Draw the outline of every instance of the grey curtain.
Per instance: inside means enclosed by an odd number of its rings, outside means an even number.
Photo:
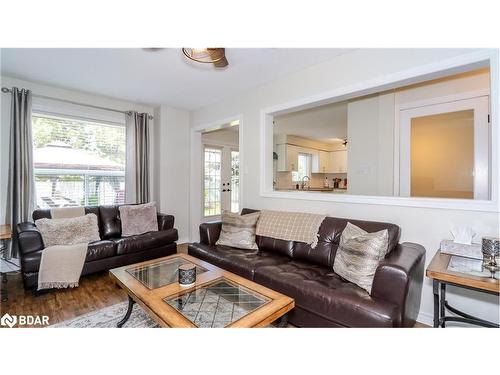
[[[146,113],[142,113],[132,112],[130,116],[133,122],[134,136],[134,156],[135,190],[135,199],[137,203],[146,203],[150,201],[150,181],[149,174],[150,156],[149,115]]]
[[[11,102],[10,125],[9,163],[8,184],[7,215],[7,221],[11,223],[13,234],[10,250],[6,255],[6,259],[18,257],[18,245],[16,229],[16,225],[21,222],[27,221],[31,221],[31,216],[35,201],[35,195],[33,161],[32,124],[32,96],[29,90],[20,90],[16,87],[12,88]]]

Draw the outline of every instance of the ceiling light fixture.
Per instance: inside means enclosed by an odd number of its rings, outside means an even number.
[[[228,62],[225,56],[225,48],[182,48],[182,52],[187,58],[196,62],[203,63],[213,64],[216,68],[222,68],[227,66]]]

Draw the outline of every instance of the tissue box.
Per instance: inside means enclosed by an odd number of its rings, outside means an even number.
[[[471,244],[471,245],[455,243],[453,240],[443,240],[441,242],[440,249],[442,253],[454,255],[476,259],[483,259],[481,244]]]

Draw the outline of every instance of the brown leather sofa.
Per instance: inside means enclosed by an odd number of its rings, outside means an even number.
[[[412,243],[399,244],[400,228],[395,224],[327,217],[319,228],[319,243],[313,250],[308,244],[257,236],[258,251],[243,250],[215,244],[220,234],[221,222],[204,223],[200,225],[200,242],[189,245],[189,254],[287,295],[295,299],[295,308],[289,313],[288,322],[300,327],[412,327],[417,317],[420,305],[425,259],[425,249],[420,245]],[[387,229],[389,233],[389,252],[384,260],[379,264],[374,279],[371,295],[356,285],[338,276],[332,269],[341,234],[348,221],[369,232]],[[257,210],[243,209],[242,214],[250,213]]]
[[[90,206],[85,208],[86,213],[93,213],[97,216],[101,241],[89,243],[85,263],[81,275],[85,275],[122,266],[169,255],[176,253],[177,249],[178,232],[174,227],[174,215],[157,214],[158,222],[158,232],[150,232],[135,236],[121,237],[121,224],[118,206]],[[29,222],[17,224],[17,229],[19,237],[19,246],[21,257],[21,270],[25,289],[36,289],[41,256],[44,246],[41,234],[33,223]],[[49,209],[38,209],[33,212],[33,220],[52,217]]]

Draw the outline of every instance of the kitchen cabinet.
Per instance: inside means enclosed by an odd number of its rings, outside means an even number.
[[[332,151],[330,154],[330,166],[329,173],[347,173],[347,151],[341,150],[343,151]]]
[[[320,151],[315,151],[315,153],[313,156],[312,173],[330,173],[330,152],[323,151],[319,150]]]
[[[277,144],[276,147],[276,153],[278,154],[277,167],[277,172],[296,171],[297,169],[298,161],[299,147],[293,145],[285,144]]]

